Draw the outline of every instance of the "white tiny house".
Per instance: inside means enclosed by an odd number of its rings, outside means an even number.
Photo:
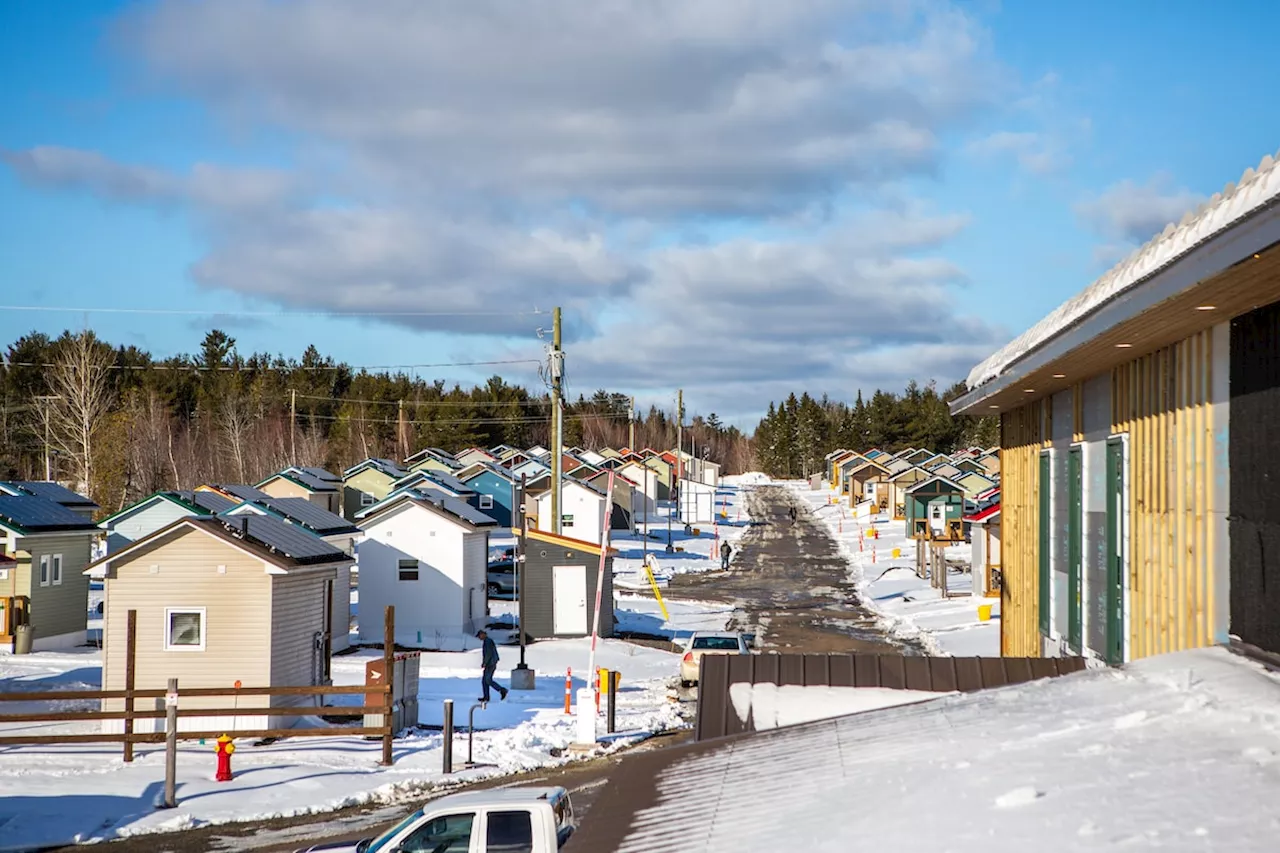
[[[594,544],[600,545],[606,509],[606,492],[591,484],[567,478],[562,482],[561,533],[565,536]],[[538,529],[552,532],[551,492],[547,491],[538,496],[536,517],[538,522]]]

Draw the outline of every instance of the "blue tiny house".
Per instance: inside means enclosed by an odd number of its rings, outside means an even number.
[[[464,476],[463,481],[467,486],[478,494],[477,508],[497,522],[500,527],[509,528],[512,524],[512,501],[513,481],[508,474],[497,466],[488,464],[480,464],[461,472]]]

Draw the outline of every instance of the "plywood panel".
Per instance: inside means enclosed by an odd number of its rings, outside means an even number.
[[[1037,621],[1039,538],[1038,501],[1039,489],[1039,453],[1047,435],[1045,420],[1049,417],[1047,401],[1037,401],[1003,413],[1001,421],[1002,518],[1002,572],[1001,651],[1005,656],[1040,656],[1041,646]]]

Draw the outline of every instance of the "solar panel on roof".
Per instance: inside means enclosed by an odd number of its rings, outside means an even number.
[[[430,481],[444,487],[449,490],[466,494],[475,494],[474,490],[457,478],[439,471],[426,471],[425,478]]]
[[[191,502],[213,514],[221,513],[235,506],[235,502],[219,494],[206,491],[199,491],[192,494]]]
[[[60,504],[51,500],[33,495],[22,494],[20,495],[0,495],[0,517],[18,526],[29,530],[96,529],[96,525],[92,521]]]
[[[357,530],[347,520],[318,506],[305,498],[279,498],[267,497],[258,502],[296,522],[310,528],[321,535],[329,535],[334,533]]]
[[[411,490],[417,499],[430,503],[457,517],[474,525],[491,525],[496,523],[492,518],[476,509],[464,501],[434,489],[424,488]]]
[[[242,500],[249,501],[258,501],[271,497],[255,487],[238,484],[218,486],[218,488],[223,491],[229,493]]]
[[[343,552],[323,540],[318,536],[297,525],[291,524],[270,516],[246,514],[224,519],[225,526],[234,534],[239,535],[246,523],[249,539],[274,550],[300,563],[324,561],[344,557]]]
[[[289,469],[299,471],[322,482],[333,483],[341,482],[341,478],[326,469],[318,467],[313,467],[300,466]]]
[[[55,482],[43,481],[11,481],[12,485],[29,494],[48,499],[66,506],[98,507],[98,505],[91,499]]]
[[[298,468],[289,468],[279,474],[295,480],[311,490],[319,492],[328,491],[334,491],[336,487],[335,482],[331,482]]]

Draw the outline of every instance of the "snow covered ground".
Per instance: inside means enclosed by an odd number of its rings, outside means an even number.
[[[187,828],[199,825],[325,811],[354,804],[404,801],[446,784],[568,761],[559,753],[575,739],[574,721],[563,713],[565,673],[572,667],[574,690],[585,686],[590,640],[540,641],[527,647],[527,661],[538,673],[536,691],[516,693],[475,713],[475,759],[479,766],[447,777],[442,773],[442,735],[426,730],[396,740],[394,767],[379,768],[380,744],[357,738],[286,740],[260,747],[241,741],[233,761],[238,775],[231,783],[213,783],[213,744],[182,743],[178,761],[178,808],[169,812],[153,808],[163,786],[164,750],[140,745],[134,763],[123,764],[118,745],[0,747],[0,851]],[[617,730],[627,735],[612,744],[611,749],[658,731],[686,725],[672,691],[679,655],[616,640],[601,640],[596,665],[621,672]],[[445,698],[455,701],[455,725],[465,730],[468,710],[479,695],[480,653],[478,647],[459,653],[424,653],[419,694],[421,725],[440,726]],[[0,655],[0,691],[98,688],[101,677],[101,653],[86,649],[20,656]],[[642,623],[655,633],[679,638],[697,627],[722,628],[730,615],[719,607],[683,602],[673,607],[671,622],[663,620],[653,599],[629,598],[620,603],[619,617],[624,624]],[[335,684],[363,684],[365,663],[381,653],[362,650],[333,660]],[[8,724],[4,733],[95,731],[94,723],[71,724]],[[517,647],[500,646],[499,681],[504,683],[520,655]],[[460,732],[453,748],[457,767],[466,759],[466,734]],[[89,703],[53,703],[63,710],[94,710]],[[333,698],[335,704],[358,702],[358,696]],[[5,712],[28,710],[6,703]],[[319,724],[306,717],[299,724]]]
[[[660,587],[675,574],[707,571],[720,568],[719,545],[727,540],[732,546],[743,536],[749,524],[746,503],[746,492],[761,479],[761,475],[743,475],[739,477],[725,477],[715,496],[715,517],[713,521],[692,525],[699,532],[686,534],[682,525],[673,521],[668,527],[668,518],[672,510],[664,503],[648,521],[638,524],[637,533],[614,531],[611,544],[619,553],[614,562],[614,584],[617,589],[649,589],[649,584],[643,569],[645,554],[649,555],[650,564]],[[674,551],[666,553],[669,532]]]
[[[846,496],[843,503],[833,503],[837,493],[827,488],[811,490],[806,483],[788,482],[791,489],[829,529],[850,561],[852,579],[858,585],[864,604],[879,616],[895,636],[918,640],[929,653],[957,656],[999,656],[1000,599],[972,597],[971,574],[949,574],[949,598],[943,599],[939,592],[915,574],[916,540],[907,537],[904,523],[882,515],[860,521],[854,517]],[[947,548],[947,559],[969,562],[970,546],[964,543]],[[991,605],[991,620],[979,620],[978,605]],[[872,539],[872,527],[879,536]]]

